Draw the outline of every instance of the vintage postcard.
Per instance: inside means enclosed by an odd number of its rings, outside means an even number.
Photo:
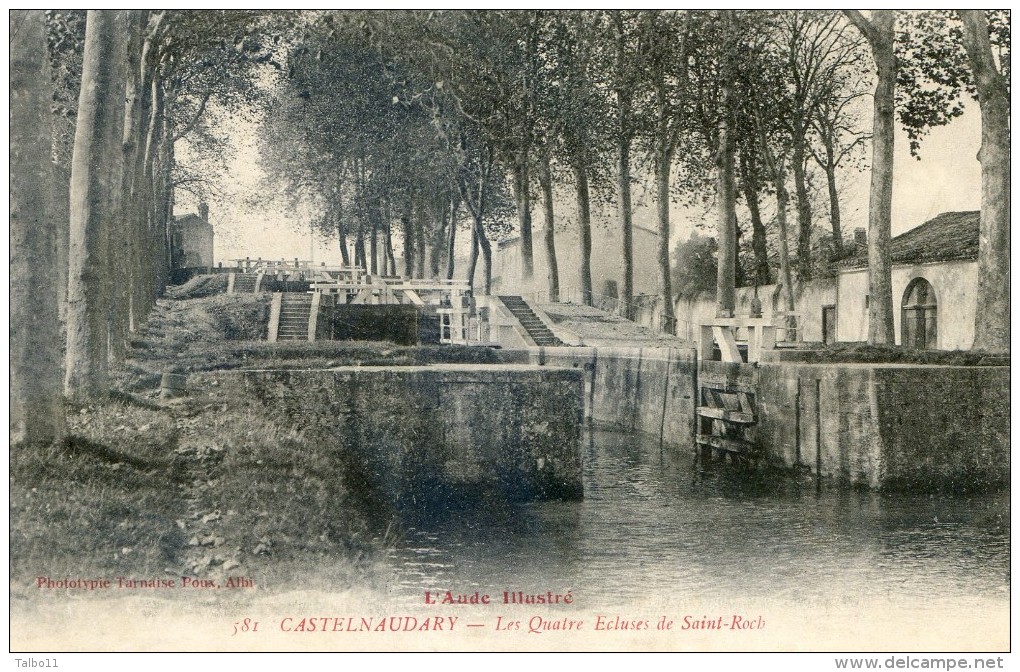
[[[1010,616],[1009,11],[1002,10],[11,10],[10,15],[11,197],[10,650],[18,666],[45,667],[71,652],[599,651],[832,653],[825,666],[947,667],[1001,667],[1011,648]]]

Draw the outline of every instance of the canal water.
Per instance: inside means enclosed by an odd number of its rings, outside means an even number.
[[[655,604],[680,608],[694,604],[839,608],[886,603],[979,610],[990,604],[1009,608],[1009,495],[1001,492],[967,496],[882,494],[826,486],[819,492],[810,478],[754,475],[727,465],[697,466],[691,449],[660,448],[656,438],[594,431],[584,442],[584,501],[509,505],[490,502],[414,515],[403,520],[402,540],[391,550],[387,562],[393,575],[386,590],[403,602],[419,604],[424,591],[501,594],[505,590],[536,594],[570,592],[578,605]]]

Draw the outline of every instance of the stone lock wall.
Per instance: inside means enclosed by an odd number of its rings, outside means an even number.
[[[585,417],[599,428],[621,431],[635,431],[661,437],[663,444],[684,448],[691,447],[696,396],[695,382],[697,363],[695,350],[682,348],[574,347],[533,347],[526,350],[504,351],[504,356],[518,361],[541,365],[580,369],[585,372]]]
[[[800,467],[841,481],[878,488],[935,490],[983,488],[1008,483],[1010,467],[1009,368],[851,364],[782,364],[763,364],[758,372],[760,421],[757,438],[772,460],[789,467]]]
[[[242,372],[245,391],[264,403],[268,413],[319,438],[324,450],[334,451],[338,459],[346,459],[366,487],[397,506],[417,507],[430,502],[466,496],[499,496],[509,500],[570,499],[582,497],[580,452],[583,404],[583,384],[581,371],[508,365],[439,365],[423,367],[344,367],[328,370],[303,371],[289,370]]]

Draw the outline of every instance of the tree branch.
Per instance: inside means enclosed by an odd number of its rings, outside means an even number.
[[[212,91],[208,91],[203,97],[195,114],[191,120],[182,131],[174,135],[171,140],[171,143],[174,143],[189,133],[195,126],[204,112],[206,105],[212,94]]]
[[[874,44],[879,38],[878,32],[869,20],[864,16],[860,10],[852,9],[844,9],[842,13],[857,27],[870,43]]]

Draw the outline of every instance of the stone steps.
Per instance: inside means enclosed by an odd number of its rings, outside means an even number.
[[[540,320],[520,296],[512,296],[508,295],[498,297],[528,333],[538,346],[560,346],[564,345],[562,341],[554,335],[552,331]]]
[[[254,292],[257,277],[255,274],[245,273],[239,273],[235,275],[234,282],[234,293],[250,293]]]
[[[308,328],[311,310],[311,296],[307,294],[294,294],[284,293],[281,298],[281,306],[277,332],[277,340],[304,341],[308,339]]]

